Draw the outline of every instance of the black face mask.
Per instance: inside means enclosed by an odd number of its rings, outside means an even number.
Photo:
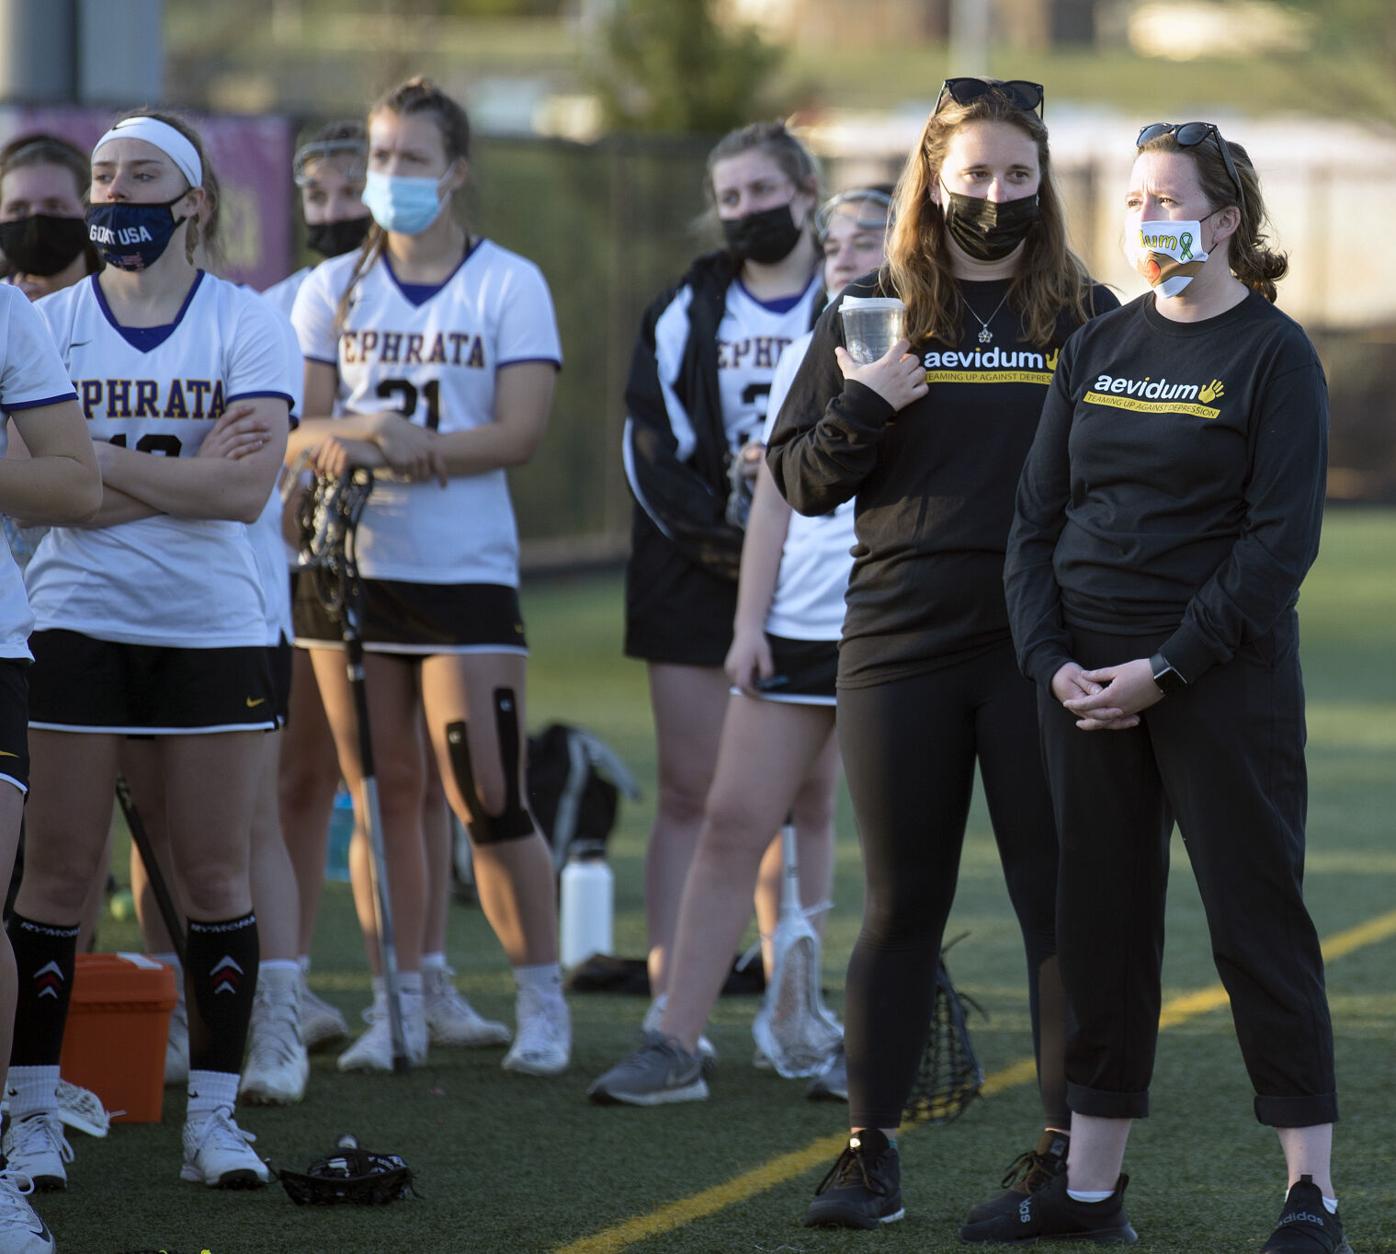
[[[942,194],[948,198],[942,209],[947,229],[954,240],[970,257],[983,261],[997,261],[1007,256],[1021,243],[1039,219],[1039,199],[1037,195],[1001,202],[954,193],[942,187]]]
[[[309,248],[324,257],[331,258],[348,253],[361,245],[373,221],[371,214],[362,217],[309,225],[306,229],[306,241]]]
[[[84,219],[41,215],[35,215],[0,224],[0,249],[16,272],[45,277],[57,274],[74,261],[87,243],[87,228]]]
[[[795,224],[789,203],[774,208],[755,212],[736,219],[723,219],[721,223],[728,249],[739,260],[749,260],[763,264],[774,264],[786,258],[796,247],[803,233],[803,228]]]

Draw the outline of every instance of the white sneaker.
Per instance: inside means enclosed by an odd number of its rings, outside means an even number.
[[[502,1061],[503,1069],[538,1076],[554,1076],[566,1070],[570,1062],[571,1036],[570,1013],[560,990],[551,996],[539,995],[534,989],[524,988],[519,990],[516,1000],[517,1029],[514,1043]]]
[[[185,1085],[189,1076],[189,1041],[187,1007],[182,995],[171,1014],[165,1061],[164,1082],[166,1086]]]
[[[662,1037],[664,1034],[660,1026],[667,1003],[667,994],[661,994],[653,999],[642,1021],[642,1033],[653,1033]],[[696,1042],[696,1055],[705,1063],[705,1074],[710,1076],[718,1059],[718,1052],[709,1038],[704,1034],[700,1034]]]
[[[5,1254],[49,1254],[56,1249],[54,1238],[44,1221],[35,1213],[27,1199],[34,1189],[32,1181],[25,1174],[9,1169],[0,1169],[0,1250]]]
[[[64,1125],[98,1138],[105,1137],[110,1129],[111,1113],[107,1111],[98,1095],[90,1090],[60,1078],[57,1089],[58,1115]]]
[[[386,1002],[375,999],[374,1004],[363,1011],[363,1019],[369,1026],[351,1046],[338,1057],[337,1065],[340,1071],[371,1071],[392,1072],[393,1055],[390,1025]],[[420,997],[404,995],[402,999],[403,1025],[409,1065],[419,1065],[426,1060],[428,1042],[427,1028]]]
[[[221,1108],[212,1114],[192,1117],[186,1121],[183,1130],[183,1163],[180,1174],[181,1180],[205,1184],[211,1187],[234,1189],[258,1188],[270,1181],[271,1172],[250,1146],[256,1137],[239,1128],[228,1108]]]
[[[477,1012],[453,984],[454,970],[448,966],[423,969],[424,1010],[430,1043],[443,1045],[479,1047],[509,1044],[512,1034],[504,1023],[486,1019]]]
[[[29,1178],[34,1188],[43,1191],[66,1189],[67,1179],[65,1165],[73,1160],[73,1152],[63,1133],[62,1124],[57,1113],[39,1112],[11,1121],[3,1136],[3,1153],[10,1171]]]
[[[300,983],[300,1022],[302,1038],[307,1050],[314,1050],[328,1044],[349,1037],[349,1028],[344,1016],[338,1009],[313,993],[309,987],[303,973]]]
[[[255,994],[249,1033],[250,1046],[239,1089],[239,1097],[250,1104],[283,1105],[299,1102],[304,1095],[309,1073],[308,1055],[301,1035],[298,981],[279,991],[264,977],[259,981]]]

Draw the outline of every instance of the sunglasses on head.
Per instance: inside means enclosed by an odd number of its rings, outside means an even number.
[[[1002,96],[1015,107],[1026,112],[1036,112],[1042,117],[1044,101],[1044,89],[1042,84],[1025,80],[1011,80],[1001,81],[977,77],[955,77],[944,80],[939,94],[934,112],[938,113],[943,107],[947,98],[965,107],[989,93],[996,93]]]
[[[860,206],[855,217],[855,225],[862,230],[885,228],[892,199],[887,193],[875,188],[857,188],[836,195],[825,202],[817,212],[815,220],[816,235],[822,241],[827,235],[835,213],[842,205],[853,204]]]
[[[1189,148],[1199,145],[1209,138],[1214,141],[1222,157],[1226,171],[1237,193],[1239,206],[1244,210],[1245,202],[1243,185],[1227,144],[1216,125],[1210,122],[1195,121],[1180,124],[1165,122],[1159,122],[1143,126],[1136,140],[1136,148],[1141,148],[1153,140],[1172,134],[1179,148]]]

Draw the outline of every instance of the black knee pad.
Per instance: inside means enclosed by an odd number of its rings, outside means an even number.
[[[519,727],[515,694],[511,688],[496,688],[493,693],[493,705],[505,787],[505,803],[502,813],[492,815],[487,812],[476,785],[469,749],[466,722],[462,720],[446,725],[446,739],[451,766],[460,792],[471,807],[470,835],[477,844],[484,845],[525,838],[534,832],[533,822],[522,802],[520,784]]]

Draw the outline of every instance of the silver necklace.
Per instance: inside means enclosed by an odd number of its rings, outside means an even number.
[[[963,306],[980,325],[981,329],[977,337],[981,344],[990,344],[994,338],[993,332],[989,328],[989,324],[1000,311],[1006,302],[1009,294],[1007,290],[1003,297],[987,319],[980,318],[961,291],[957,293]]]

